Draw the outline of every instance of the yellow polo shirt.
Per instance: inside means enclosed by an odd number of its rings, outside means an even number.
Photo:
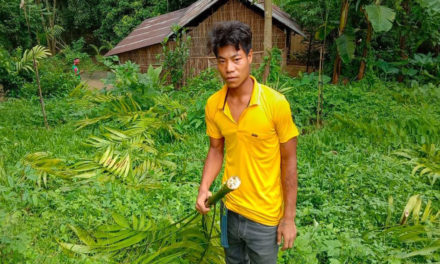
[[[205,109],[205,116],[208,135],[213,138],[225,138],[225,147],[226,151],[225,160],[225,168],[222,183],[232,176],[239,176],[242,184],[239,188],[226,196],[225,204],[228,209],[240,214],[247,218],[259,223],[272,226],[278,225],[284,211],[281,181],[280,156],[280,143],[284,143],[298,135],[298,130],[293,122],[289,103],[282,94],[264,85],[258,83],[252,75],[254,84],[249,106],[243,111],[238,122],[234,121],[226,101],[227,89],[226,85],[208,99]]]

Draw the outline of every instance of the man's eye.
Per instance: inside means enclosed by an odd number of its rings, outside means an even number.
[[[235,62],[239,62],[241,59],[242,58],[235,58]]]

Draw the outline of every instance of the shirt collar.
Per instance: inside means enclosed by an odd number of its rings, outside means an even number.
[[[251,97],[249,104],[249,106],[255,105],[259,105],[260,104],[261,90],[261,86],[257,81],[254,76],[250,75],[250,77],[253,81],[253,89]],[[227,85],[225,84],[220,91],[221,95],[218,104],[218,109],[220,109],[224,110],[224,108],[226,104],[226,102],[228,91]]]

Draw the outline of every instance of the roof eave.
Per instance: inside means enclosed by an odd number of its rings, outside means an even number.
[[[300,29],[299,25],[297,25],[291,18],[290,21],[286,21],[286,19],[280,16],[275,12],[272,12],[272,17],[280,22],[284,25],[297,33],[302,36],[306,38],[306,36],[304,32]],[[264,12],[264,5],[260,3],[252,3],[252,1],[246,0],[250,3],[254,5]]]

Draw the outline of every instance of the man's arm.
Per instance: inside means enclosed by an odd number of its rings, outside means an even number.
[[[207,200],[211,194],[209,191],[210,186],[219,173],[222,167],[224,152],[224,138],[218,139],[210,137],[210,145],[206,160],[205,161],[202,178],[196,203],[196,208],[201,214],[205,214],[211,210],[205,205]]]
[[[292,247],[297,233],[295,222],[296,212],[297,188],[298,190],[297,175],[297,136],[280,145],[281,157],[281,176],[283,193],[284,203],[284,215],[279,224],[277,238],[278,244],[281,244],[282,237],[284,241],[282,251]]]

